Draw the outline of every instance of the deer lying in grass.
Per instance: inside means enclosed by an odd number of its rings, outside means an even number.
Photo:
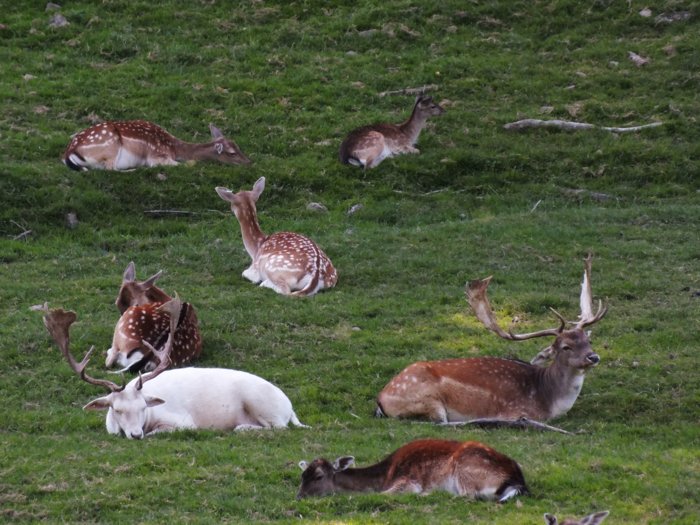
[[[529,363],[517,360],[486,357],[419,362],[411,364],[389,382],[377,397],[377,416],[426,418],[439,423],[464,422],[504,424],[528,422],[541,427],[547,426],[536,424],[564,414],[572,407],[581,390],[586,372],[600,361],[599,355],[592,351],[589,336],[583,329],[602,319],[607,310],[600,302],[597,313],[593,314],[590,282],[591,256],[585,259],[584,275],[580,300],[581,316],[571,329],[565,329],[567,322],[555,311],[560,323],[559,327],[526,334],[517,335],[500,329],[485,293],[491,278],[473,281],[467,285],[467,298],[477,317],[484,325],[502,338],[517,341],[538,337],[554,337],[552,344],[542,351]],[[548,368],[537,365],[553,358],[553,362]]]
[[[204,143],[188,143],[178,139],[160,127],[148,121],[136,120],[132,121],[108,121],[88,128],[74,135],[63,156],[63,162],[70,168],[77,171],[92,169],[115,170],[129,170],[141,167],[149,167],[163,165],[175,165],[188,161],[210,160],[228,164],[250,164],[251,161],[232,140],[226,139],[218,128],[210,124],[212,142]]]
[[[327,255],[310,239],[297,233],[281,232],[266,236],[260,229],[257,217],[256,203],[265,187],[265,178],[261,177],[254,185],[252,191],[241,191],[235,194],[225,187],[217,187],[216,191],[222,199],[229,202],[232,210],[239,222],[244,245],[253,262],[242,274],[246,279],[263,287],[270,288],[283,295],[311,296],[323,289],[332,288],[337,283],[337,272]]]
[[[598,525],[603,522],[605,518],[609,515],[609,511],[602,511],[604,512],[599,512],[588,515],[579,520],[571,519],[565,519],[560,525]],[[559,522],[555,516],[545,513],[544,518],[547,525],[559,525]]]
[[[432,439],[412,441],[398,449],[380,462],[365,468],[349,468],[354,462],[354,457],[346,456],[336,459],[333,464],[322,458],[316,459],[309,464],[302,460],[299,465],[303,471],[301,485],[296,498],[351,492],[415,493],[423,494],[438,490],[444,490],[456,495],[476,498],[495,499],[502,503],[519,494],[527,494],[528,490],[520,467],[514,460],[481,443],[473,441],[462,442]]]
[[[118,365],[124,369],[148,371],[154,369],[158,362],[156,356],[143,343],[144,341],[158,348],[162,347],[169,334],[171,322],[171,297],[154,284],[163,272],[160,271],[145,281],[136,281],[134,263],[130,262],[125,271],[119,293],[115,303],[122,314],[114,330],[112,345],[107,351],[105,365],[109,368]],[[171,357],[172,365],[178,366],[197,358],[201,354],[202,342],[197,316],[194,307],[188,303],[182,303],[179,313]]]
[[[419,136],[429,117],[444,114],[444,109],[436,103],[428,96],[418,96],[411,115],[407,121],[397,125],[382,123],[361,127],[350,132],[340,146],[339,155],[340,161],[344,164],[349,164],[367,169],[376,167],[386,158],[408,153],[418,154],[419,150],[415,146]]]
[[[98,398],[85,405],[84,410],[107,410],[106,427],[110,434],[123,435],[129,439],[140,439],[154,433],[179,429],[201,429],[238,430],[268,428],[283,428],[290,424],[302,426],[293,410],[291,402],[279,388],[259,377],[242,371],[213,368],[185,368],[169,370],[172,334],[161,351],[143,342],[160,361],[156,369],[146,375],[137,377],[125,385],[120,386],[110,381],[90,377],[85,371],[93,348],[88,352],[79,364],[69,351],[69,328],[76,319],[76,313],[59,309],[47,310],[43,322],[72,369],[87,383],[106,388],[110,394]],[[178,303],[173,299],[173,314],[171,318],[171,334],[175,331]]]

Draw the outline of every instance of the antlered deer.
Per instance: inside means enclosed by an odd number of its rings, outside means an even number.
[[[281,294],[288,295],[311,296],[323,289],[335,286],[337,279],[337,272],[327,255],[310,239],[297,233],[281,232],[267,236],[261,231],[257,218],[256,203],[265,187],[265,178],[261,177],[254,185],[252,191],[241,191],[235,194],[225,187],[217,187],[216,191],[223,200],[230,202],[231,208],[239,222],[244,245],[253,262],[242,274],[247,279],[263,287],[270,288]]]
[[[407,121],[397,125],[382,123],[361,127],[350,132],[340,146],[339,155],[340,161],[344,164],[349,164],[367,169],[376,167],[386,158],[408,153],[418,154],[419,150],[415,147],[421,131],[425,125],[429,117],[444,114],[444,109],[436,103],[428,96],[418,96],[411,115]]]
[[[599,525],[609,515],[609,511],[603,511],[588,515],[579,520],[573,519],[565,519],[560,525]],[[548,513],[544,513],[544,518],[547,525],[559,525],[559,522],[556,517]]]
[[[110,393],[87,404],[85,410],[107,410],[106,427],[110,434],[123,435],[130,439],[139,439],[154,433],[179,429],[226,429],[283,428],[289,425],[302,426],[293,410],[291,402],[279,388],[259,377],[242,371],[213,368],[185,368],[169,370],[169,354],[172,348],[172,335],[161,351],[143,342],[160,360],[154,371],[134,379],[125,385],[119,386],[111,381],[92,378],[85,373],[93,348],[88,352],[79,364],[69,351],[69,329],[77,314],[59,309],[47,310],[43,320],[47,329],[71,367],[84,381],[107,389]],[[177,312],[173,310],[173,318],[177,318]]]
[[[597,312],[593,315],[590,282],[591,259],[589,255],[585,260],[583,281],[580,300],[581,315],[572,328],[565,329],[567,322],[555,311],[561,325],[556,328],[518,335],[502,330],[498,325],[486,295],[490,278],[469,282],[466,292],[469,302],[479,320],[488,328],[503,338],[516,341],[545,336],[555,337],[553,343],[537,355],[531,363],[516,360],[487,357],[418,362],[411,364],[388,383],[378,396],[377,416],[428,418],[436,423],[463,422],[488,418],[502,422],[527,421],[541,422],[565,414],[573,405],[581,390],[586,372],[601,360],[592,349],[589,338],[584,328],[597,322],[605,315],[607,308],[600,303]],[[535,365],[550,359],[554,362],[548,367]]]
[[[112,345],[108,350],[105,363],[108,368],[118,365],[125,369],[141,370],[145,371],[152,370],[157,364],[156,357],[141,343],[145,341],[156,347],[162,347],[168,337],[171,320],[170,306],[171,297],[154,284],[163,272],[160,271],[145,281],[140,282],[135,280],[135,267],[132,261],[125,270],[121,287],[115,303],[122,314],[115,328]],[[182,303],[175,333],[171,358],[172,365],[178,366],[197,358],[201,354],[202,342],[196,311],[190,303]]]
[[[153,123],[141,120],[131,121],[108,121],[88,128],[74,135],[63,156],[63,162],[70,168],[77,171],[90,169],[123,170],[163,165],[175,165],[188,161],[210,160],[228,164],[250,164],[251,161],[232,140],[226,139],[218,128],[210,124],[212,142],[204,143],[188,143],[180,140]]]
[[[475,498],[496,499],[501,503],[519,494],[527,494],[528,490],[520,467],[514,460],[481,443],[473,441],[463,442],[433,439],[423,439],[406,444],[380,462],[365,468],[349,468],[354,462],[354,456],[339,457],[333,464],[322,458],[316,459],[309,464],[302,460],[299,465],[303,471],[301,484],[297,498],[347,492],[371,492],[396,493],[405,492],[423,494],[438,490],[444,490],[456,495]]]

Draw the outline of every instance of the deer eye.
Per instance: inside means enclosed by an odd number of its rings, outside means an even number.
[[[573,349],[568,345],[563,345],[562,348],[562,350],[566,351],[570,351]]]

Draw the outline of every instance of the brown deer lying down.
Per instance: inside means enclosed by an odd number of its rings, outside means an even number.
[[[327,255],[310,239],[297,233],[281,232],[267,236],[261,231],[257,218],[256,203],[265,187],[265,178],[261,177],[254,185],[252,191],[241,191],[235,194],[225,187],[217,187],[216,191],[221,198],[230,203],[232,210],[239,222],[244,245],[253,262],[241,275],[247,279],[263,287],[270,288],[283,295],[311,296],[324,289],[335,287],[337,280],[337,272]]]
[[[171,321],[171,297],[155,285],[156,281],[161,275],[162,270],[144,281],[136,281],[134,263],[130,262],[124,273],[121,287],[115,303],[122,314],[114,330],[112,346],[108,349],[105,364],[108,368],[118,365],[124,369],[148,371],[153,369],[158,363],[157,359],[143,343],[144,341],[158,348],[163,346],[169,334]],[[175,367],[197,358],[201,354],[202,342],[196,311],[190,303],[182,303],[177,324],[172,350],[171,361]]]
[[[141,167],[149,167],[163,165],[175,165],[188,161],[210,160],[228,164],[250,164],[251,160],[241,151],[234,141],[225,138],[219,129],[210,124],[212,142],[204,143],[188,143],[180,140],[153,123],[141,120],[132,121],[107,121],[88,128],[74,135],[63,156],[63,162],[70,168],[77,171],[92,169],[115,170],[129,170]]]
[[[602,319],[607,310],[600,302],[597,313],[593,314],[590,283],[591,257],[586,259],[580,300],[581,316],[571,329],[565,329],[567,322],[555,312],[560,321],[559,327],[521,335],[506,332],[499,327],[486,295],[490,278],[473,281],[467,287],[468,300],[479,320],[488,328],[503,338],[516,341],[543,336],[554,337],[554,341],[533,359],[532,364],[517,360],[488,357],[453,359],[413,363],[391,380],[379,394],[377,416],[413,418],[426,418],[438,423],[461,422],[484,419],[502,422],[521,420],[545,421],[564,414],[572,407],[580,392],[586,372],[601,360],[592,349],[589,337],[584,328]],[[548,359],[554,359],[549,367],[537,366]]]
[[[588,515],[580,520],[570,519],[565,519],[560,525],[598,525],[609,515],[609,510]],[[547,525],[559,525],[559,522],[555,516],[545,513],[544,518]]]
[[[416,100],[412,113],[409,119],[403,123],[397,125],[385,123],[380,123],[359,128],[352,131],[341,144],[339,152],[339,158],[342,163],[363,167],[364,169],[376,167],[386,158],[408,153],[418,154],[419,150],[415,148],[420,132],[425,125],[429,117],[444,114],[444,109],[436,103],[428,96],[419,96]]]
[[[280,388],[257,376],[237,370],[213,368],[184,368],[168,370],[173,342],[172,334],[161,351],[143,342],[159,360],[156,369],[121,386],[107,380],[92,378],[85,372],[93,347],[78,364],[70,352],[69,328],[76,319],[76,313],[59,309],[50,310],[45,306],[44,323],[72,370],[88,383],[105,388],[109,393],[93,400],[85,406],[84,410],[107,410],[106,427],[109,434],[122,435],[129,439],[140,439],[153,433],[183,429],[197,429],[240,430],[270,428],[284,428],[289,425],[302,426],[293,410],[291,402]],[[168,304],[173,304],[170,334],[174,332],[180,302],[175,299]]]
[[[349,468],[354,462],[354,456],[339,457],[333,464],[324,459],[318,458],[308,464],[303,460],[298,464],[303,471],[301,483],[297,498],[349,492],[372,492],[395,493],[406,492],[423,494],[438,490],[443,490],[459,496],[497,500],[502,503],[519,494],[527,494],[528,490],[520,467],[514,460],[481,443],[473,441],[462,442],[434,439],[425,439],[411,442],[403,446],[378,463],[364,468]]]

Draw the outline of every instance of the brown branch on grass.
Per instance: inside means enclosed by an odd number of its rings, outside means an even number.
[[[383,97],[389,95],[417,95],[422,94],[429,90],[434,90],[438,89],[438,85],[431,84],[420,87],[412,88],[405,88],[398,90],[386,91],[379,93],[378,97]]]
[[[192,216],[198,213],[190,211],[182,210],[171,210],[167,209],[159,210],[144,210],[144,214],[156,217],[169,216]]]
[[[553,128],[571,131],[594,129],[600,129],[616,133],[620,133],[635,132],[643,129],[661,126],[663,122],[653,122],[645,125],[626,127],[611,127],[599,126],[587,123],[583,123],[560,120],[523,119],[518,121],[505,124],[504,129],[508,130],[519,131],[531,128]]]

